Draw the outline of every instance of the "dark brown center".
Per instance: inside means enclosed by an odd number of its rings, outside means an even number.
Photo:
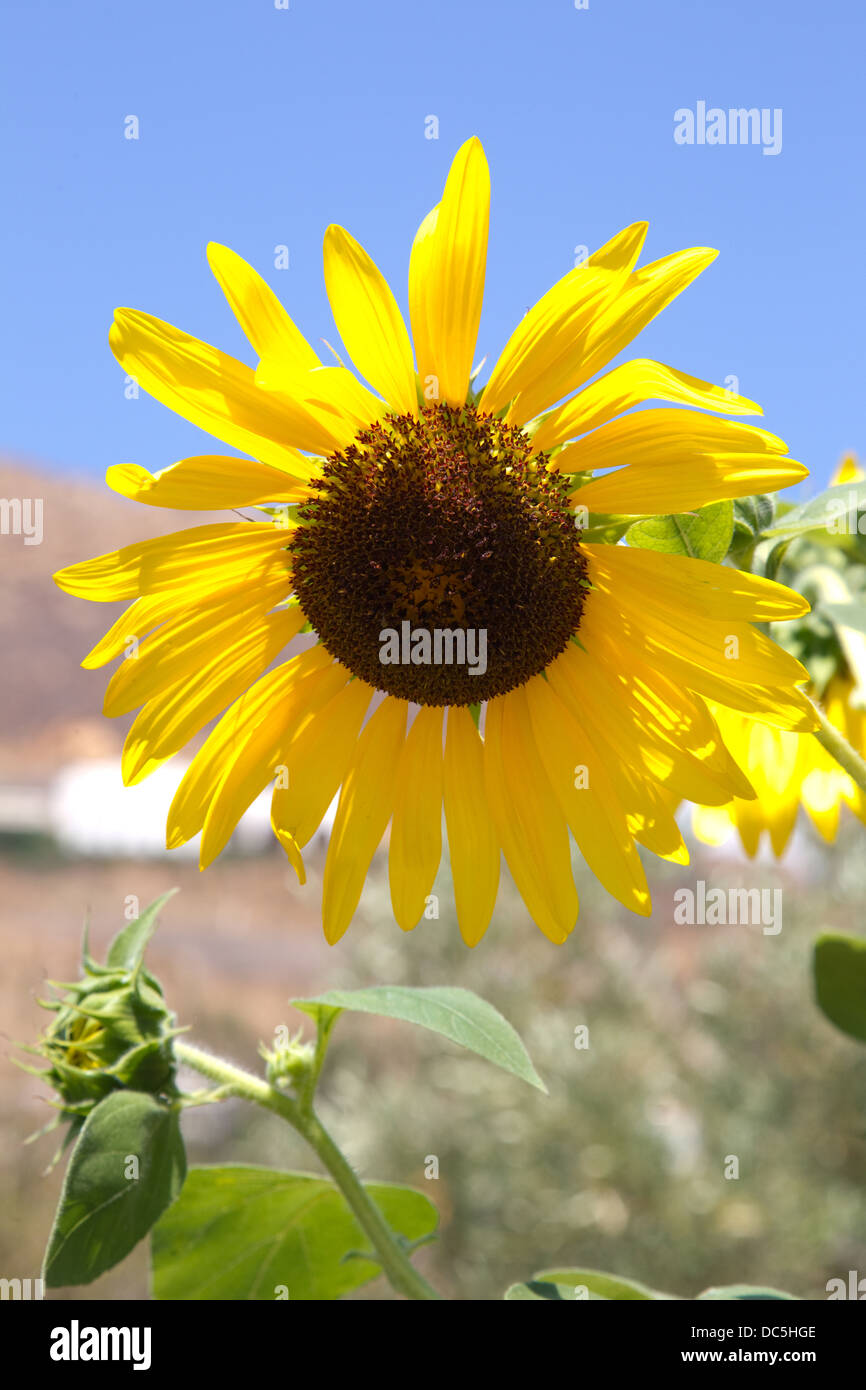
[[[587,564],[568,502],[569,479],[548,468],[546,455],[531,456],[527,434],[475,409],[435,405],[419,416],[390,416],[359,435],[350,447],[326,460],[310,499],[300,507],[292,547],[295,588],[303,609],[327,650],[367,683],[394,696],[425,705],[471,705],[510,691],[546,668],[577,630],[588,586]]]

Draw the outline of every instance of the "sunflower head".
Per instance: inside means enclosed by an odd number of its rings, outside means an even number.
[[[300,507],[291,547],[295,591],[321,642],[338,660],[371,685],[401,699],[432,706],[469,705],[506,693],[542,671],[578,630],[589,570],[575,529],[568,478],[549,468],[545,454],[533,455],[526,433],[470,406],[431,405],[415,416],[390,416],[360,434],[352,445],[325,461],[310,498]],[[405,621],[418,634],[483,632],[486,661],[484,673],[450,661],[382,662],[382,631],[399,631]],[[415,638],[415,652],[423,656],[424,643]]]
[[[809,673],[752,624],[797,617],[808,605],[778,584],[706,560],[618,543],[635,521],[693,513],[706,505],[777,490],[806,476],[777,435],[727,417],[762,413],[756,403],[661,363],[639,358],[611,365],[638,333],[716,257],[699,246],[638,266],[647,224],[633,223],[567,273],[521,317],[484,383],[473,370],[485,283],[490,184],[483,148],[472,138],[457,152],[438,203],[421,222],[409,258],[408,321],[374,260],[345,229],[331,225],[324,237],[324,281],[342,344],[355,369],[324,364],[263,279],[234,253],[212,243],[208,260],[256,358],[250,366],[146,314],[118,310],[109,341],[125,372],[161,401],[244,456],[198,455],[155,475],[129,464],[110,470],[109,483],[124,495],[157,507],[259,509],[258,517],[191,529],[71,567],[56,578],[72,594],[133,604],[84,662],[96,666],[123,654],[128,633],[137,635],[136,661],[122,661],[106,692],[106,714],[138,712],[124,748],[123,776],[137,782],[212,725],[183,778],[169,813],[168,842],[172,848],[200,834],[202,868],[223,850],[246,807],[269,786],[273,830],[303,882],[302,852],[339,796],[323,878],[323,923],[330,943],[349,927],[376,849],[388,834],[388,879],[396,921],[407,931],[423,918],[441,858],[443,811],[461,932],[474,946],[492,918],[503,855],[532,918],[553,941],[564,941],[578,917],[571,843],[608,890],[636,913],[651,911],[639,847],[680,863],[688,856],[672,810],[681,798],[716,806],[754,793],[726,746],[707,700],[783,730],[813,728],[815,711],[798,688]]]

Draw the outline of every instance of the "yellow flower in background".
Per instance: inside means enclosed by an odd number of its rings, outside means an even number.
[[[833,475],[830,485],[833,486],[862,481],[866,480],[866,473],[860,465],[856,455],[852,453],[846,453],[842,458]]]
[[[719,846],[736,830],[746,853],[752,858],[757,852],[765,830],[776,857],[781,857],[790,841],[801,805],[824,840],[831,843],[838,831],[841,805],[846,804],[862,821],[866,821],[866,796],[814,737],[766,727],[735,711],[715,708],[714,713],[727,747],[752,784],[757,798],[750,800],[735,798],[725,806],[695,806],[692,818],[694,834],[707,845]],[[851,704],[854,684],[849,676],[837,675],[832,679],[821,703],[829,720],[860,755],[866,757],[866,712]]]
[[[324,876],[323,921],[328,942],[339,940],[353,917],[373,855],[390,823],[389,876],[395,920],[407,931],[421,919],[441,859],[443,807],[461,932],[474,945],[491,921],[503,853],[533,920],[556,943],[568,937],[578,913],[569,830],[588,866],[611,894],[637,913],[651,910],[638,844],[682,864],[688,857],[672,811],[680,798],[719,806],[752,793],[705,703],[708,698],[781,730],[812,729],[815,713],[798,687],[809,673],[750,624],[800,616],[808,604],[778,583],[700,560],[584,540],[575,520],[593,514],[663,515],[793,484],[807,474],[772,433],[719,416],[762,413],[754,403],[652,360],[631,360],[592,380],[716,255],[700,247],[637,268],[647,224],[632,224],[560,280],[520,319],[482,390],[472,375],[485,278],[490,178],[481,144],[473,138],[457,152],[440,202],[420,224],[408,267],[411,336],[393,294],[367,252],[340,226],[326,230],[324,282],[343,345],[358,371],[323,363],[263,280],[231,250],[211,244],[209,262],[259,361],[254,369],[144,313],[119,309],[109,340],[119,363],[148,393],[245,456],[197,455],[154,475],[133,464],[109,469],[109,486],[136,501],[178,509],[272,507],[257,520],[229,520],[154,539],[68,568],[55,577],[65,591],[93,600],[133,602],[83,664],[94,668],[120,655],[130,632],[141,639],[136,660],[122,660],[107,686],[106,714],[139,710],[123,750],[123,778],[136,783],[218,719],[184,776],[168,816],[170,848],[201,834],[201,867],[214,861],[252,800],[273,783],[272,827],[303,882],[302,851],[340,791]]]

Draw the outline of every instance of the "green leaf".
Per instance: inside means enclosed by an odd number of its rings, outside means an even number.
[[[494,1007],[471,991],[455,987],[382,986],[354,991],[331,991],[312,998],[292,1000],[294,1006],[315,1017],[322,1006],[389,1017],[413,1023],[443,1035],[546,1093],[546,1087],[537,1074],[518,1034]]]
[[[836,628],[848,628],[860,633],[866,633],[866,606],[852,602],[822,602],[818,611],[829,618]]]
[[[623,1278],[593,1269],[558,1269],[539,1272],[534,1276],[535,1280],[551,1284],[567,1286],[573,1290],[578,1287],[584,1287],[588,1290],[590,1298],[602,1298],[615,1301],[672,1300],[678,1296],[655,1290],[637,1281]]]
[[[753,557],[750,568],[753,574],[763,574],[766,579],[773,579],[777,578],[792,538],[789,536],[781,541],[772,536],[769,540],[761,541],[754,548]]]
[[[119,931],[110,944],[106,959],[106,964],[110,969],[135,971],[140,965],[147,945],[157,925],[158,916],[163,906],[178,891],[174,889],[164,894],[147,907],[145,911]]]
[[[697,1295],[697,1300],[787,1300],[798,1301],[795,1296],[782,1291],[770,1288],[740,1284],[727,1286],[711,1287]]]
[[[775,500],[772,495],[759,494],[736,499],[733,504],[733,511],[735,522],[747,527],[752,536],[759,536],[767,530],[773,521],[775,513]]]
[[[697,512],[654,517],[634,523],[626,533],[627,543],[632,546],[702,559],[712,562],[719,562],[727,555],[733,532],[733,504],[728,499],[701,507]]]
[[[512,1285],[504,1296],[508,1300],[516,1301],[568,1299],[575,1302],[575,1290],[585,1290],[589,1300],[627,1301],[680,1301],[678,1296],[658,1291],[639,1282],[590,1269],[561,1269],[540,1272],[524,1284]],[[794,1299],[793,1295],[775,1289],[740,1284],[728,1286],[708,1288],[696,1297],[702,1300],[757,1300]]]
[[[866,940],[839,934],[824,934],[817,939],[814,949],[814,975],[817,1003],[831,1022],[842,1031],[861,1041],[866,1041]]]
[[[118,1090],[101,1101],[86,1119],[71,1156],[45,1258],[43,1276],[48,1287],[89,1283],[124,1258],[145,1235],[183,1187],[186,1157],[175,1111],[146,1093]],[[137,1160],[138,1177],[130,1176],[132,1157]]]
[[[536,1280],[521,1284],[515,1284],[509,1287],[504,1296],[505,1301],[575,1301],[575,1293],[574,1288],[566,1284],[558,1284]],[[599,1300],[602,1296],[590,1293],[588,1298]]]
[[[866,611],[866,605],[851,601],[835,601],[831,595],[827,601],[823,600],[815,607],[815,616],[829,619],[833,626],[834,633],[855,683],[857,701],[862,702],[866,693]],[[843,583],[839,589],[847,588]]]
[[[866,509],[866,483],[830,487],[809,501],[784,512],[762,534],[769,536],[789,536],[805,534],[810,531],[826,530],[832,535],[841,536],[859,532],[858,514],[861,509]]]
[[[191,1169],[181,1196],[157,1225],[152,1236],[154,1297],[164,1300],[272,1300],[283,1297],[293,1300],[334,1300],[377,1277],[381,1270],[374,1258],[358,1257],[370,1250],[369,1243],[338,1188],[329,1180],[304,1174],[240,1165]],[[410,1188],[388,1184],[364,1184],[392,1229],[413,1243],[436,1229],[438,1212],[425,1195]]]

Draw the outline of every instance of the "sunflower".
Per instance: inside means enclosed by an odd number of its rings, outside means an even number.
[[[866,797],[840,765],[814,738],[766,727],[733,710],[716,707],[713,712],[724,739],[740,767],[746,772],[757,794],[754,800],[733,799],[725,806],[697,806],[691,812],[694,834],[707,845],[719,846],[736,831],[748,856],[755,857],[765,830],[777,859],[783,855],[791,838],[801,805],[824,841],[833,842],[838,832],[842,804],[847,805],[861,821],[866,821]],[[866,669],[866,639],[861,632],[836,624],[830,644],[816,645],[809,658],[818,670],[829,661],[832,675],[809,687],[810,696],[820,699],[828,719],[860,756],[866,756],[866,713],[861,706],[861,693],[845,658],[849,655],[857,669]],[[829,482],[832,488],[863,481],[866,476],[854,453],[843,454]],[[810,541],[808,537],[794,543],[794,552],[808,559],[799,571],[808,584],[808,560]],[[843,581],[829,591],[829,598],[847,602],[851,596]],[[833,582],[833,572],[824,577]],[[847,572],[860,568],[854,563]]]
[[[725,806],[695,807],[692,816],[693,831],[702,842],[714,846],[722,845],[735,830],[748,856],[755,857],[763,834],[767,830],[773,853],[780,859],[789,843],[801,805],[824,841],[832,842],[838,833],[841,805],[846,804],[860,820],[866,822],[866,797],[848,774],[814,738],[764,726],[733,710],[715,709],[716,720],[728,748],[753,785],[757,799],[734,798]],[[848,673],[833,676],[821,701],[828,719],[861,756],[866,756],[866,713],[853,703],[854,682]]]
[[[326,940],[337,942],[353,917],[371,861],[390,822],[389,879],[395,920],[408,931],[425,915],[441,856],[443,807],[461,933],[470,946],[487,930],[497,896],[501,851],[534,922],[556,943],[565,940],[578,914],[569,831],[588,867],[614,897],[639,914],[652,910],[638,844],[669,860],[688,861],[672,810],[682,798],[718,806],[753,794],[704,702],[709,698],[784,731],[813,728],[814,712],[798,687],[808,672],[750,623],[800,616],[805,601],[780,585],[718,564],[609,543],[611,517],[664,515],[795,483],[807,473],[774,434],[721,416],[762,413],[754,403],[660,363],[638,359],[597,374],[715,258],[712,250],[693,248],[636,268],[647,224],[632,224],[563,277],[521,318],[482,389],[472,371],[484,288],[490,187],[483,147],[472,138],[456,154],[440,202],[423,221],[412,246],[408,297],[412,339],[388,283],[364,249],[341,227],[329,226],[324,238],[324,281],[342,344],[357,370],[323,363],[263,280],[231,250],[210,244],[209,263],[259,361],[254,369],[148,314],[119,309],[109,339],[121,367],[157,399],[245,456],[189,457],[154,475],[133,464],[110,468],[107,483],[130,499],[165,508],[261,508],[258,517],[187,529],[72,566],[55,577],[64,590],[91,600],[133,602],[82,664],[94,668],[135,647],[109,680],[104,712],[116,716],[139,709],[122,754],[125,782],[137,783],[220,716],[183,777],[168,817],[169,848],[200,835],[200,866],[213,862],[251,801],[272,784],[272,829],[303,882],[302,851],[340,791],[322,883]],[[477,661],[460,660],[471,639]]]
[[[831,479],[830,486],[837,486],[845,484],[866,481],[866,475],[855,454],[850,452],[843,455]]]

